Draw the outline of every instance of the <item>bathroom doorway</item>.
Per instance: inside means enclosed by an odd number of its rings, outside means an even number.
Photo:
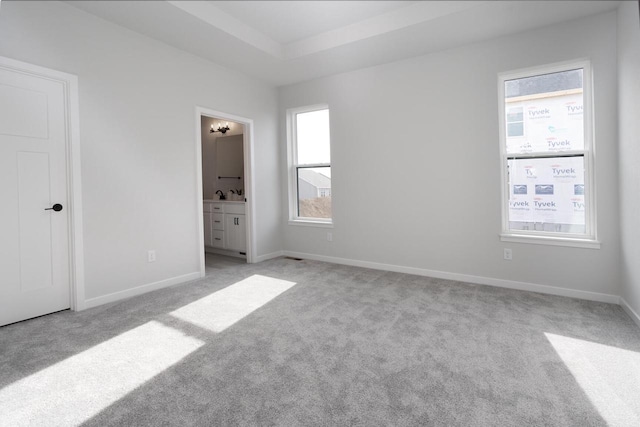
[[[197,176],[198,196],[198,210],[201,262],[201,276],[212,273],[212,269],[236,263],[252,262],[255,253],[253,192],[252,165],[252,120],[200,107],[196,107],[197,133]]]

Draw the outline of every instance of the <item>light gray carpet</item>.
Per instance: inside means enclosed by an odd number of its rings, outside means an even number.
[[[325,263],[280,258],[259,264],[232,265],[204,279],[79,313],[63,312],[0,328],[0,425],[176,426],[197,425],[256,425],[363,426],[444,425],[448,426],[593,425],[634,425],[640,415],[638,390],[640,331],[619,306]],[[232,317],[246,309],[254,310],[238,320]],[[229,301],[229,306],[216,311],[219,301]],[[252,307],[243,307],[242,292],[247,292],[246,301]]]
[[[242,258],[228,256],[209,253],[205,253],[205,272],[206,276],[217,274],[217,270],[238,266],[236,265],[246,264],[246,259]]]

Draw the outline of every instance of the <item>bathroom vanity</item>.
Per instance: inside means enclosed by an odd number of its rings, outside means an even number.
[[[246,237],[245,202],[241,201],[211,200],[203,200],[204,231],[205,250],[210,252],[224,254],[234,256],[246,257]]]

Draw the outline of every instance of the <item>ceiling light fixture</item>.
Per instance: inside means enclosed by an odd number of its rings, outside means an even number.
[[[225,134],[230,129],[228,125],[228,122],[226,122],[224,127],[220,124],[222,123],[218,123],[218,126],[216,130],[214,130],[214,124],[211,125],[210,133],[220,132],[223,134]]]

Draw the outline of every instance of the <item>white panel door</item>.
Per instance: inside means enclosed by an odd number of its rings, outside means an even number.
[[[0,326],[22,320],[65,309],[70,308],[69,244],[66,167],[66,151],[67,131],[65,107],[65,95],[63,83],[14,70],[0,67],[0,200],[2,204],[0,211]],[[50,208],[55,204],[60,204],[63,210],[57,211]]]

